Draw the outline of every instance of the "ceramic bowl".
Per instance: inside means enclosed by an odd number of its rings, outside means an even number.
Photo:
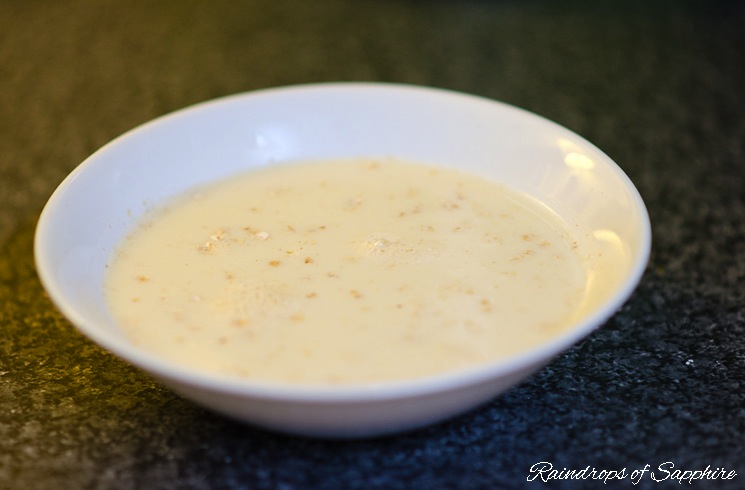
[[[485,98],[432,88],[373,83],[334,83],[270,89],[227,97],[187,108],[145,124],[112,141],[84,161],[54,192],[40,217],[35,238],[35,255],[39,276],[53,302],[75,327],[97,344],[143,370],[183,396],[230,417],[262,427],[290,433],[327,437],[355,437],[388,434],[437,422],[481,405],[525,378],[609,319],[630,295],[643,274],[650,250],[650,222],[643,202],[631,181],[609,157],[575,133],[529,112]],[[592,272],[594,302],[588,313],[563,334],[530,350],[477,368],[412,380],[369,385],[314,387],[262,383],[209,374],[170,363],[128,342],[109,313],[103,291],[104,270],[115,247],[146,210],[193,186],[253,168],[290,161],[364,156],[388,156],[454,167],[491,178],[542,201],[568,222],[586,229],[614,259]]]

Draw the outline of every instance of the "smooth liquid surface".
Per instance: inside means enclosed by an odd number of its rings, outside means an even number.
[[[567,226],[539,203],[481,178],[454,170],[383,159],[318,162],[270,167],[190,192],[149,216],[117,249],[108,270],[106,287],[112,313],[133,342],[164,357],[196,369],[269,382],[313,384],[354,384],[408,379],[461,369],[520,353],[563,332],[582,313],[588,279],[587,264]]]

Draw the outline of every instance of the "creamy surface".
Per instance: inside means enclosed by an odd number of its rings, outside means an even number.
[[[168,359],[201,370],[270,382],[316,384],[365,383],[407,379],[461,369],[519,353],[559,334],[583,313],[588,277],[587,266],[568,227],[541,204],[485,179],[453,170],[389,159],[315,162],[274,166],[195,190],[150,214],[120,245],[109,264],[105,287],[112,313],[133,342]]]

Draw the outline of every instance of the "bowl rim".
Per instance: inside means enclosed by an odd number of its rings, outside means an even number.
[[[510,104],[482,96],[441,88],[408,84],[380,82],[325,82],[274,87],[233,94],[197,103],[152,119],[129,130],[105,144],[85,159],[57,186],[41,212],[34,235],[34,258],[38,276],[51,301],[76,330],[106,350],[142,370],[158,378],[229,394],[277,400],[328,403],[356,402],[428,395],[488,382],[496,378],[545,364],[607,322],[630,297],[644,275],[651,251],[651,225],[647,209],[637,189],[620,167],[601,150],[578,134],[542,116]],[[496,110],[509,111],[531,117],[534,122],[571,137],[597,153],[623,184],[639,214],[637,255],[621,284],[599,308],[554,338],[520,353],[463,369],[409,379],[371,383],[331,385],[277,383],[232,377],[205,372],[167,361],[131,344],[124,339],[99,328],[66,301],[66,295],[53,276],[53,266],[47,253],[52,214],[71,182],[90,167],[98,164],[112,148],[126,144],[129,139],[156,126],[218,106],[236,103],[248,98],[279,97],[316,91],[401,92],[411,91],[438,98],[460,98],[490,105]]]

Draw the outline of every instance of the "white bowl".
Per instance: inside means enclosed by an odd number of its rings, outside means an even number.
[[[650,251],[650,223],[645,207],[633,184],[612,160],[578,135],[531,113],[488,99],[431,88],[369,83],[337,83],[271,89],[233,96],[193,106],[142,125],[109,143],[82,163],[56,190],[42,213],[36,230],[35,255],[39,276],[55,305],[80,331],[101,346],[147,372],[183,396],[239,420],[285,432],[328,437],[348,437],[386,434],[432,423],[473,408],[519,382],[606,321],[630,295],[643,274]],[[412,380],[371,385],[315,388],[231,379],[174,365],[130,344],[110,315],[102,289],[105,266],[113,249],[145,210],[190,187],[251,168],[283,161],[383,155],[455,167],[496,179],[545,203],[569,222],[591,231],[599,242],[615,249],[613,264],[594,270],[595,305],[588,315],[562,335],[523,354],[465,371]]]

